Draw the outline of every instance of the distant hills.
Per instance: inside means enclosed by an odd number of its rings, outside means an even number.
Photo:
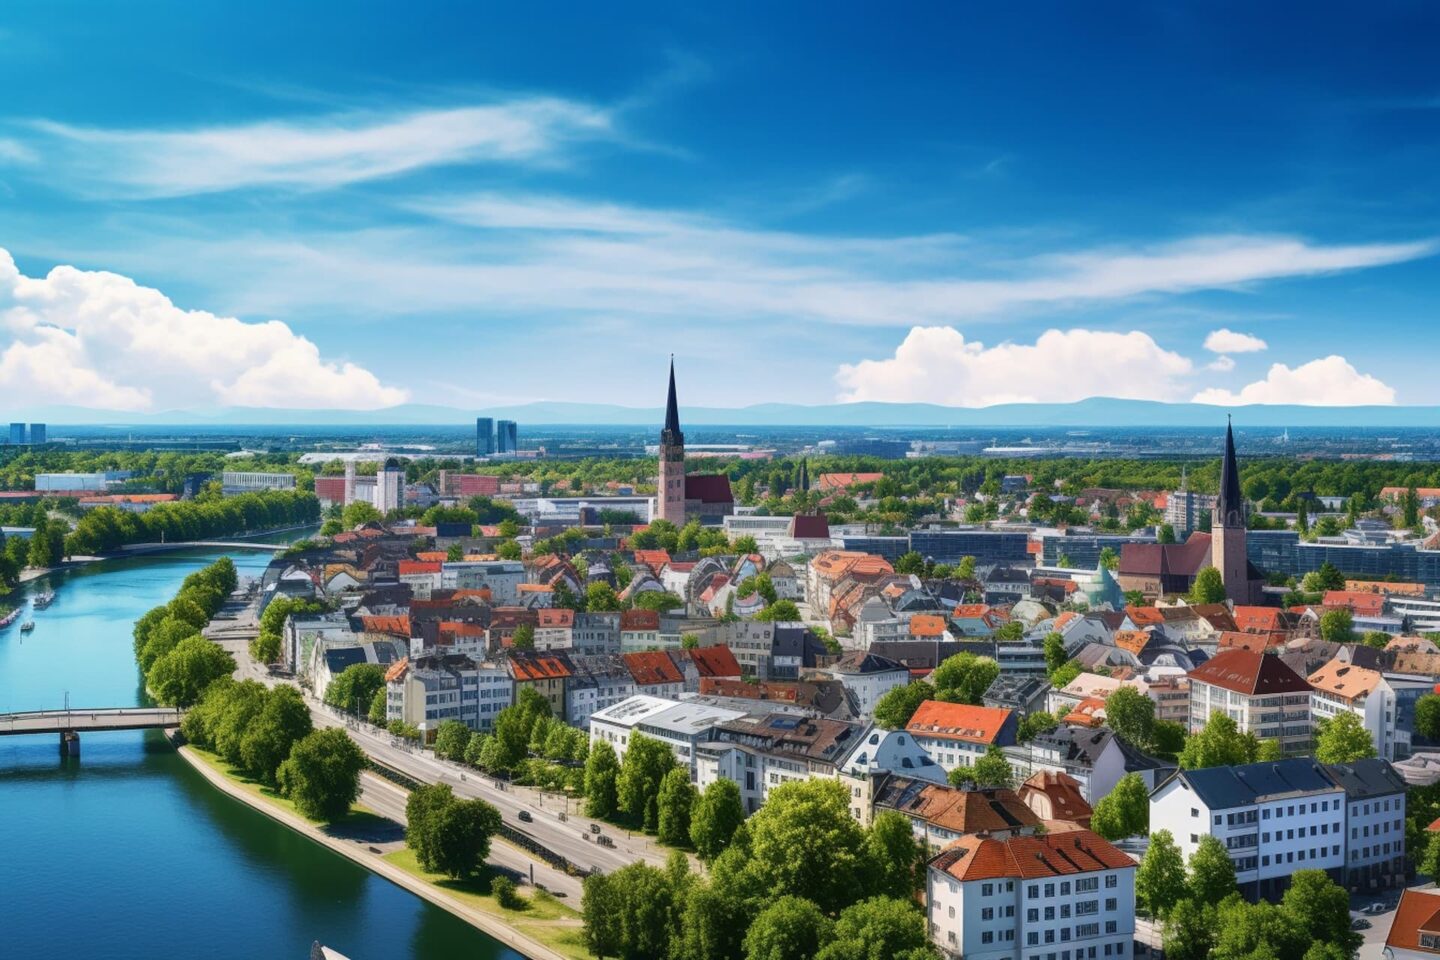
[[[1093,398],[1073,403],[1017,403],[978,408],[948,407],[934,404],[869,402],[819,405],[761,404],[738,408],[682,406],[682,420],[689,425],[972,428],[977,427],[1215,427],[1230,413],[1244,427],[1440,427],[1440,406],[1374,406],[1330,407],[1287,405],[1253,405],[1225,408],[1207,405],[1104,398]],[[611,405],[543,401],[502,407],[467,409],[413,403],[372,411],[230,407],[142,414],[69,406],[43,406],[10,410],[8,419],[74,425],[225,427],[244,426],[351,426],[470,425],[477,415],[516,420],[519,424],[648,426],[660,424],[664,414],[660,407],[639,408]]]

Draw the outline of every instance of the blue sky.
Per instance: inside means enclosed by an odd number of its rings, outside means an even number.
[[[1440,295],[1440,9],[1428,3],[1309,7],[1304,19],[1249,4],[729,4],[351,4],[341,16],[334,4],[50,3],[11,0],[0,20],[0,317],[9,340],[0,354],[0,400],[150,410],[228,405],[374,407],[409,401],[471,407],[543,399],[658,404],[667,354],[675,353],[686,403],[731,406],[770,401],[923,400],[964,405],[1105,395],[1214,402],[1440,403],[1431,368]]]

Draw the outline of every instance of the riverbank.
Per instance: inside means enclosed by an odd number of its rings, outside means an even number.
[[[407,849],[382,856],[373,842],[382,823],[398,829],[394,822],[365,811],[335,828],[327,828],[305,819],[285,800],[268,794],[256,783],[238,778],[221,759],[191,746],[176,746],[179,755],[217,789],[287,827],[448,912],[532,960],[590,960],[581,940],[579,922],[572,911],[537,893],[531,893],[532,909],[512,912],[499,907],[472,884],[464,884],[422,872]]]

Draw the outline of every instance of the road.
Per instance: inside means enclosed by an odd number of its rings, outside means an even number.
[[[4,714],[0,714],[0,735],[50,733],[72,730],[76,732],[160,728],[178,725],[181,711],[174,708],[138,708],[83,708]]]
[[[495,780],[473,769],[438,759],[433,754],[332,709],[306,694],[315,726],[343,726],[368,757],[424,783],[447,783],[459,797],[484,799],[501,811],[504,822],[579,866],[608,873],[639,860],[662,867],[671,851],[643,835],[633,835],[611,824],[584,818],[579,812],[579,802],[542,794],[538,791]],[[242,610],[226,609],[237,614],[236,618],[211,625],[215,640],[236,658],[236,679],[253,679],[270,686],[291,681],[273,676],[249,656],[247,626],[254,623],[254,603]],[[526,856],[526,863],[537,863],[537,880],[544,862]],[[609,837],[614,846],[606,847],[596,841],[599,836]],[[530,812],[532,822],[522,822],[518,816],[522,810]],[[691,856],[692,869],[701,869],[697,860]]]

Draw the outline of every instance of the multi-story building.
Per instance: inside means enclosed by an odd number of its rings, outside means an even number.
[[[387,720],[402,720],[419,728],[427,741],[432,739],[440,724],[447,720],[458,720],[474,730],[491,730],[497,713],[513,702],[514,684],[504,665],[493,661],[476,661],[467,656],[434,654],[400,660],[391,666],[386,675]]]
[[[875,814],[886,811],[898,812],[909,820],[916,838],[933,854],[964,836],[982,834],[999,839],[1035,833],[1042,821],[1013,791],[1007,788],[965,789],[910,776],[883,774],[877,777],[872,792],[872,807]]]
[[[44,445],[48,442],[47,425],[44,423],[31,423],[29,426],[29,441],[32,446],[37,446]]]
[[[541,650],[572,649],[576,614],[573,610],[561,608],[540,608],[536,610],[537,620],[534,637],[534,649]]]
[[[1138,773],[1150,789],[1165,780],[1174,771],[1174,765],[1146,755],[1125,743],[1108,728],[1063,723],[1054,729],[1037,735],[1028,742],[1005,747],[1004,752],[1017,776],[1024,778],[1043,772],[1064,774],[1077,781],[1085,801],[1093,805],[1110,792],[1126,773]]]
[[[9,426],[9,445],[24,445],[27,441],[26,424],[22,422],[11,422]]]
[[[1294,758],[1273,762],[1179,771],[1151,794],[1150,831],[1169,830],[1186,861],[1197,850],[1201,836],[1214,835],[1230,852],[1241,893],[1251,899],[1277,899],[1288,886],[1291,875],[1300,869],[1322,869],[1340,883],[1346,862],[1346,791],[1318,762],[1307,758]]]
[[[975,835],[962,838],[932,859],[927,868],[927,911],[930,938],[945,957],[972,960],[1052,960],[1083,960],[1128,957],[1133,949],[1135,918],[1135,860],[1092,832],[1084,829],[1036,836],[1021,836],[1002,839]]]
[[[1403,891],[1382,952],[1384,960],[1433,960],[1440,955],[1440,891],[1409,889]]]
[[[222,471],[221,478],[223,495],[228,496],[264,491],[285,490],[296,490],[296,478],[294,474],[286,473],[235,471]]]
[[[583,654],[612,654],[619,653],[621,649],[619,612],[577,612],[574,616],[573,646],[576,651]]]
[[[614,655],[576,656],[571,658],[573,672],[566,685],[566,718],[570,725],[588,731],[591,717],[597,712],[608,709],[637,694],[637,690],[632,674],[621,659]]]
[[[481,458],[491,456],[495,451],[495,437],[494,420],[490,418],[476,418],[476,456]]]
[[[1288,755],[1304,754],[1310,750],[1312,734],[1310,685],[1287,666],[1278,656],[1231,648],[1223,651],[1190,672],[1190,730],[1200,730],[1213,713],[1222,713],[1235,720],[1240,732],[1252,733],[1259,738],[1278,741],[1282,752]]]
[[[753,813],[763,805],[771,790],[782,784],[819,777],[839,777],[841,765],[866,730],[863,725],[834,720],[798,716],[779,712],[757,717],[741,717],[716,723],[709,738],[695,745],[693,775],[696,786],[702,790],[719,778],[737,783],[746,813]]]
[[[492,601],[497,606],[515,605],[518,601],[518,586],[525,581],[525,570],[521,561],[493,560],[470,560],[444,563],[441,570],[440,585],[442,589],[487,589],[491,591]]]
[[[1183,488],[1168,494],[1164,516],[1164,522],[1170,525],[1178,538],[1184,539],[1192,532],[1203,528],[1209,520],[1216,506],[1217,496],[1197,493],[1188,489]]]
[[[496,452],[503,454],[514,454],[518,452],[518,428],[515,421],[507,420],[498,420],[496,424]]]
[[[1312,689],[1311,710],[1314,724],[1329,720],[1341,713],[1353,713],[1370,734],[1378,756],[1390,760],[1409,753],[1409,734],[1403,734],[1403,749],[1399,749],[1402,737],[1396,729],[1396,692],[1381,671],[1358,666],[1335,658],[1309,676],[1308,682]]]
[[[383,515],[405,506],[405,471],[398,459],[389,457],[377,473],[374,482],[373,504]]]
[[[621,611],[619,618],[620,650],[626,653],[659,649],[659,640],[660,618],[658,611],[640,609]]]
[[[898,686],[906,686],[910,681],[909,669],[899,662],[862,651],[852,651],[823,669],[825,673],[842,682],[855,697],[860,715],[866,717],[872,716],[876,703],[888,692]]]
[[[948,773],[960,766],[971,765],[992,747],[1001,747],[1015,744],[1018,725],[1017,716],[1011,710],[927,700],[922,703],[906,726],[906,730],[925,751]]]
[[[1408,785],[1390,763],[1377,757],[1344,764],[1324,765],[1326,774],[1345,791],[1346,813],[1344,885],[1354,892],[1404,888],[1407,882],[1405,811]]]
[[[524,651],[511,649],[507,662],[515,687],[517,700],[522,690],[528,687],[543,695],[550,705],[552,716],[565,720],[566,698],[566,682],[573,672],[566,652],[558,651]]]
[[[610,744],[622,760],[632,736],[637,733],[659,740],[669,746],[680,764],[696,776],[696,747],[712,738],[715,726],[747,716],[743,711],[692,701],[678,701],[638,694],[610,707],[594,712],[590,718],[591,743],[603,740]]]

